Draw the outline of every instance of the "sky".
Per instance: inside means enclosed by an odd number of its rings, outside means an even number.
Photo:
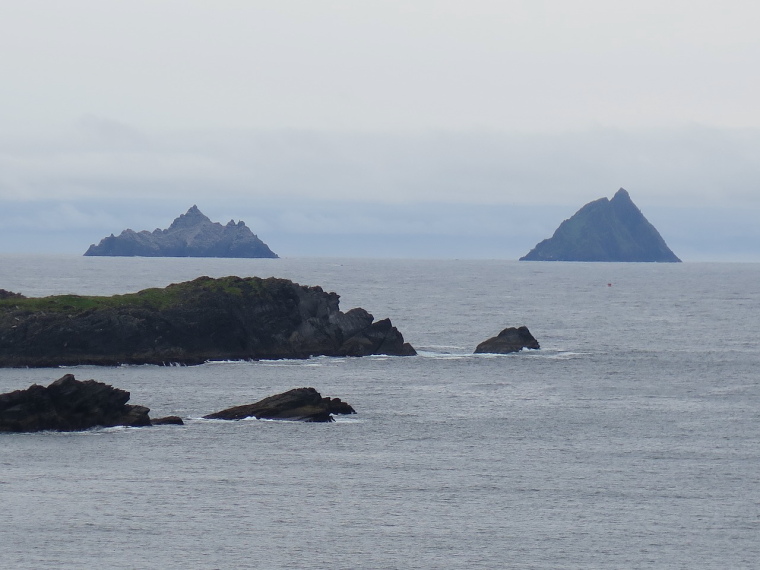
[[[624,187],[678,256],[687,261],[760,261],[760,74],[760,43],[755,28],[760,6],[753,2],[566,0],[254,1],[144,0],[29,0],[0,3],[0,253],[80,253],[110,233],[164,227],[194,204],[215,221],[243,220],[279,255],[518,258],[585,204]]]

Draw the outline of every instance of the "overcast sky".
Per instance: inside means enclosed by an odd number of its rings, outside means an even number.
[[[624,187],[680,257],[687,259],[760,259],[760,145],[759,4],[747,1],[510,1],[456,0],[310,1],[28,0],[0,5],[0,251],[79,251],[113,231],[163,227],[194,203],[215,220],[243,219],[277,252],[268,234],[282,241],[286,254],[337,254],[335,243],[315,239],[319,235],[364,236],[363,248],[346,254],[394,253],[378,236],[427,236],[413,254],[442,257],[430,235],[471,245],[472,256],[484,256],[483,243],[494,246],[486,255],[521,256],[582,205]],[[58,235],[54,245],[31,241],[31,229],[41,221]],[[308,234],[312,249],[297,245]]]

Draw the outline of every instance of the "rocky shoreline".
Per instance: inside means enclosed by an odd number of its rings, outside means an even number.
[[[205,277],[159,289],[148,289],[132,294],[103,297],[64,295],[40,298],[26,298],[6,291],[0,299],[0,367],[47,367],[81,365],[155,364],[199,364],[212,360],[242,360],[300,358],[315,356],[364,356],[374,354],[409,356],[417,353],[389,319],[375,321],[373,316],[361,307],[342,312],[339,308],[339,296],[316,287],[303,286],[285,279],[231,276],[217,279]]]
[[[199,364],[213,360],[246,360],[296,358],[316,356],[416,355],[416,351],[388,319],[377,321],[363,308],[339,311],[339,296],[316,287],[303,286],[286,279],[230,276],[221,278],[200,277],[192,281],[110,297],[68,295],[34,298],[0,289],[0,367],[47,367],[89,365],[153,364]],[[68,373],[45,388],[38,385],[0,395],[0,432],[73,431],[116,426],[139,427],[184,423],[178,416],[150,419],[148,407],[127,404],[130,393],[93,380],[78,381]],[[247,417],[314,422],[332,422],[334,414],[355,414],[355,409],[339,398],[322,397],[314,388],[296,388],[250,404],[228,408],[203,417],[207,419],[235,420]],[[525,326],[508,328],[478,345],[474,352],[502,354],[540,347]]]
[[[144,406],[127,404],[130,393],[94,380],[77,381],[72,374],[66,374],[46,387],[34,384],[28,388],[0,395],[0,432],[77,431],[114,426],[143,427],[158,425],[183,425],[183,420],[177,416],[152,419],[149,415],[150,409]],[[253,403],[230,407],[202,417],[209,420],[237,420],[249,418],[311,422],[332,422],[334,414],[356,414],[355,408],[338,398],[324,397],[314,388],[296,388],[268,397]],[[525,326],[505,328],[498,335],[479,344],[474,353],[505,354],[519,351],[524,348],[539,349],[539,344]],[[364,332],[360,336],[354,335],[342,344],[344,354],[361,352],[371,345],[371,336]],[[387,335],[393,329],[388,321],[381,321],[380,336]],[[3,291],[4,297],[21,303],[23,297]],[[349,318],[338,311],[339,316]],[[404,341],[396,339],[396,344]]]
[[[176,415],[153,419],[149,415],[150,409],[144,406],[127,404],[131,393],[94,380],[77,381],[72,374],[67,374],[45,387],[35,384],[26,389],[0,395],[0,432],[21,433],[48,431],[68,432],[120,426],[127,427],[146,427],[160,425],[184,425],[183,420]],[[356,414],[354,408],[339,398],[322,397],[315,388],[297,388],[264,399],[254,403],[230,408],[204,417],[204,419],[236,420],[248,417],[309,422],[333,422],[332,414]]]

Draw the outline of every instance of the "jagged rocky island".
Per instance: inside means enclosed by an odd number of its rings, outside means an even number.
[[[7,292],[0,297],[0,367],[43,367],[67,365],[168,364],[198,364],[211,360],[234,360],[300,358],[315,356],[415,355],[415,351],[388,319],[376,321],[365,309],[357,308],[345,312],[339,311],[339,295],[314,287],[303,286],[285,279],[231,276],[217,279],[203,276],[192,281],[110,297],[63,295],[40,298],[26,298]]]
[[[537,244],[521,261],[577,261],[600,262],[680,262],[679,258],[671,251],[659,233],[635,205],[626,189],[620,188],[612,199],[602,198],[586,204],[575,214],[560,225],[552,237]]]
[[[24,390],[20,390],[0,395],[0,432],[75,431],[80,431],[98,427],[112,427],[116,426],[139,427],[168,424],[183,425],[182,419],[176,416],[154,419],[149,417],[150,409],[144,406],[127,404],[131,396],[128,392],[94,380],[79,381],[71,374],[67,374],[45,387],[35,384]]]
[[[137,232],[127,228],[118,236],[111,235],[101,240],[99,244],[90,246],[84,255],[91,256],[185,257],[263,258],[277,258],[278,256],[241,221],[235,223],[233,219],[224,226],[217,222],[213,222],[194,205],[187,212],[175,219],[168,229],[157,229],[152,232],[145,230]]]
[[[184,425],[184,421],[178,415],[154,419],[149,416],[150,409],[144,406],[127,404],[131,393],[94,380],[79,381],[71,374],[67,374],[45,387],[35,384],[26,389],[0,394],[0,432],[81,431],[96,428],[121,426],[130,427],[144,427],[158,425]],[[229,408],[204,417],[208,419],[236,420],[250,417],[269,419],[311,422],[333,422],[333,414],[356,414],[354,408],[339,398],[323,397],[313,388],[296,388],[283,393],[274,395],[254,403]]]
[[[252,417],[259,419],[269,419],[312,422],[333,422],[333,414],[356,414],[353,407],[339,398],[323,397],[316,389],[309,387],[292,389],[286,392],[265,398],[255,403],[231,407],[212,414],[206,415],[203,419],[237,420]]]

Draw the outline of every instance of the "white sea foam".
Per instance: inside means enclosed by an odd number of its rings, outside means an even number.
[[[354,417],[347,416],[343,415],[333,415],[334,423],[339,424],[354,424],[365,423],[366,420]]]
[[[417,350],[418,356],[425,358],[448,359],[460,359],[469,357],[472,354],[465,353],[457,354],[457,353],[437,351],[433,350],[426,350]]]

